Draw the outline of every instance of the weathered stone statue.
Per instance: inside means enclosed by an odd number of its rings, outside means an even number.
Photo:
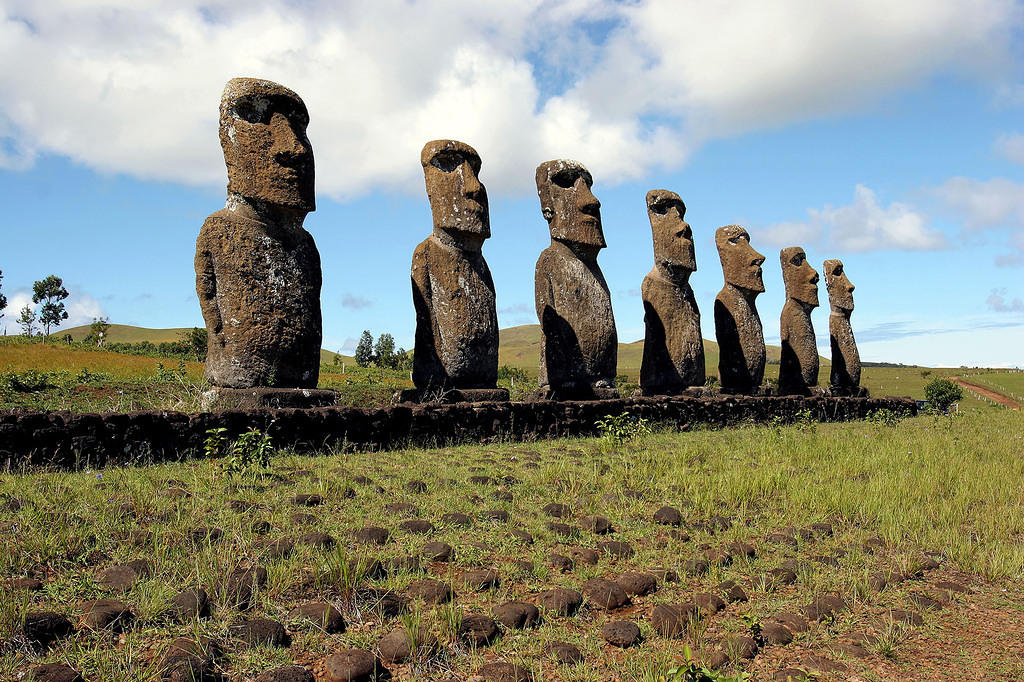
[[[750,393],[758,392],[763,379],[766,357],[762,325],[755,304],[756,296],[764,291],[761,266],[765,258],[751,247],[748,232],[741,226],[731,225],[718,228],[715,235],[716,244],[722,264],[725,283],[715,300],[714,311],[716,335],[720,347],[719,378],[723,392]]]
[[[411,272],[413,298],[417,320],[413,375],[416,392],[403,392],[402,400],[508,400],[508,391],[496,387],[498,360],[498,327],[495,305],[495,290],[490,272],[481,252],[482,244],[490,235],[487,193],[478,178],[481,161],[476,151],[466,143],[450,140],[427,142],[420,157],[433,219],[433,233],[414,250]]]
[[[645,198],[653,234],[655,266],[642,282],[642,296],[645,312],[645,341],[640,374],[640,387],[644,395],[672,395],[680,393],[689,387],[702,386],[705,382],[705,359],[699,312],[689,280],[690,275],[697,270],[691,227],[684,221],[686,208],[678,194],[665,190],[650,190]]]
[[[600,203],[591,192],[592,176],[579,162],[553,159],[537,167],[536,180],[542,212],[549,225],[551,245],[541,253],[535,268],[535,303],[542,330],[539,372],[541,396],[556,399],[580,399],[618,397],[614,387],[617,357],[617,335],[608,287],[597,262],[598,252],[606,246],[600,219]]]
[[[867,390],[860,387],[861,363],[850,320],[854,306],[853,295],[854,287],[846,275],[842,261],[838,260],[826,260],[824,264],[825,282],[830,301],[831,311],[829,322],[831,353],[831,372],[830,377],[831,391],[834,395],[859,396],[867,396]]]
[[[782,309],[780,324],[781,336],[781,353],[779,377],[779,393],[783,395],[809,395],[812,387],[818,384],[819,361],[815,336],[811,320],[811,311],[818,306],[818,274],[808,262],[805,251],[799,247],[786,247],[779,252],[787,300]]]
[[[228,173],[228,195],[225,207],[207,218],[198,237],[195,259],[196,287],[209,337],[205,375],[211,385],[228,389],[272,388],[316,388],[318,378],[322,329],[320,302],[321,268],[319,255],[311,235],[301,227],[306,214],[315,209],[313,154],[306,133],[308,114],[302,99],[291,90],[270,81],[237,77],[226,84],[220,106],[219,132]]]

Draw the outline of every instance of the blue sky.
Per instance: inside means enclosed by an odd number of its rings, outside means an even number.
[[[720,225],[743,223],[764,256],[767,292],[757,300],[769,343],[776,341],[783,296],[778,253],[783,246],[802,245],[817,269],[826,258],[841,258],[857,290],[853,322],[864,359],[940,365],[1024,366],[1024,76],[1021,4],[1002,0],[883,3],[720,3],[566,1],[472,3],[164,2],[28,2],[0,0],[0,183],[3,289],[11,302],[0,324],[15,332],[14,319],[34,280],[56,272],[71,289],[72,324],[103,314],[118,323],[155,327],[202,325],[191,266],[195,240],[204,217],[223,206],[226,178],[215,127],[220,91],[230,77],[242,75],[274,79],[300,92],[310,109],[309,135],[317,162],[318,209],[305,219],[323,257],[324,347],[350,349],[363,329],[392,332],[400,345],[412,345],[414,319],[409,282],[410,254],[432,228],[418,155],[425,141],[449,136],[477,147],[491,203],[492,236],[483,249],[495,279],[501,327],[533,322],[533,267],[549,240],[533,185],[534,166],[548,158],[577,158],[592,170],[609,247],[598,257],[610,286],[621,341],[643,337],[640,283],[652,264],[651,237],[644,204],[646,190],[664,187],[682,195],[697,244],[698,272],[690,279],[703,313],[704,336],[714,339],[710,305],[723,282],[712,235]],[[812,316],[827,356],[827,304]]]

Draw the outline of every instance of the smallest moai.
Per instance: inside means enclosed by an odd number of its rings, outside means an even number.
[[[810,395],[818,383],[819,363],[815,336],[811,320],[811,312],[819,305],[818,296],[819,276],[807,260],[804,249],[794,246],[780,250],[780,259],[785,287],[786,301],[783,307],[780,320],[781,342],[781,355],[779,375],[779,394],[784,395]]]
[[[752,394],[762,392],[761,385],[764,375],[766,355],[762,325],[755,304],[756,297],[765,291],[762,276],[763,256],[752,248],[748,231],[737,224],[718,228],[715,238],[723,269],[725,284],[715,299],[714,312],[716,335],[720,348],[719,377],[723,392]]]
[[[831,311],[829,322],[831,353],[830,391],[833,395],[867,397],[868,391],[860,386],[861,362],[850,320],[854,306],[853,295],[854,287],[847,277],[842,260],[831,259],[824,262],[825,282],[830,301]]]
[[[686,207],[677,193],[666,190],[652,190],[647,193],[646,202],[653,235],[655,266],[643,280],[641,292],[645,313],[645,340],[640,375],[640,387],[643,395],[678,395],[693,387],[702,387],[705,382],[705,359],[699,312],[689,280],[691,274],[697,270],[692,230],[684,218]]]

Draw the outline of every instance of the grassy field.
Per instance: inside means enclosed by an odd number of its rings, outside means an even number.
[[[1010,397],[1019,403],[1024,404],[1024,371],[982,371],[972,370],[958,373],[960,377],[969,382],[987,387]]]
[[[38,662],[65,661],[93,680],[157,680],[167,672],[167,654],[177,637],[203,643],[203,665],[241,681],[293,661],[321,675],[328,655],[346,648],[373,650],[393,629],[418,632],[412,660],[385,664],[397,680],[465,680],[498,659],[524,667],[539,680],[669,681],[668,668],[682,664],[685,644],[727,680],[744,671],[760,681],[788,668],[826,680],[1021,679],[1024,675],[1024,497],[1024,414],[1002,410],[951,417],[921,417],[890,426],[880,422],[657,433],[626,442],[592,439],[305,457],[278,452],[267,469],[226,476],[219,460],[78,473],[7,473],[0,480],[0,579],[31,578],[42,582],[35,591],[9,591],[0,604],[0,679],[16,679]],[[115,598],[133,613],[122,633],[84,628],[45,647],[27,641],[26,614],[50,611],[77,623],[87,600]],[[468,624],[511,600],[541,605],[541,623],[525,629],[502,625],[487,644],[469,645]],[[176,616],[170,610],[174,596],[187,589],[204,589],[215,605],[211,614]],[[301,619],[293,609],[310,603],[333,607],[348,623],[344,633]],[[247,633],[259,617],[287,627],[288,640],[256,645]],[[624,649],[606,642],[602,634],[612,621],[637,625],[641,641]],[[557,586],[582,594],[582,605],[570,615],[558,612],[543,594]],[[247,606],[233,571],[259,567],[267,574]],[[556,641],[573,645],[586,660],[563,666],[545,648]],[[654,617],[704,604],[673,631]],[[142,559],[128,575],[124,588],[111,586],[111,568]],[[610,608],[607,595],[620,593],[597,578],[631,590],[627,603]],[[440,585],[455,594],[449,602],[424,598]],[[432,561],[447,548],[426,546],[443,542],[454,552],[450,561]],[[757,655],[742,657],[749,636]],[[596,535],[606,521],[614,532]]]

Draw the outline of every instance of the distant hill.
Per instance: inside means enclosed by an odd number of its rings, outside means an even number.
[[[118,324],[111,324],[106,334],[106,341],[112,343],[135,343],[146,341],[156,344],[165,342],[181,341],[181,333],[191,328],[178,328],[154,329]],[[55,331],[52,336],[62,339],[65,334],[70,334],[75,341],[80,341],[90,334],[90,325],[84,325],[76,327]]]
[[[136,343],[147,341],[156,344],[181,340],[181,333],[187,331],[192,328],[178,328],[152,329],[127,325],[111,324],[107,332],[106,339],[108,343]],[[80,341],[90,334],[90,325],[83,325],[63,330],[59,329],[52,335],[56,338],[62,338],[66,334],[70,334],[75,341]],[[321,364],[332,364],[335,356],[339,356],[339,362],[354,364],[354,358],[350,356],[340,355],[325,349],[321,349]]]
[[[539,325],[533,323],[499,330],[499,364],[521,368],[532,376],[536,375],[539,359],[541,334]],[[154,344],[180,340],[180,334],[190,328],[153,329],[126,325],[111,324],[107,334],[107,341],[111,343],[135,343],[147,340]],[[618,373],[627,375],[634,380],[638,378],[642,359],[644,340],[639,340],[631,343],[620,343],[618,347]],[[704,339],[707,376],[716,376],[719,357],[719,348],[716,342]],[[53,334],[59,338],[69,333],[76,342],[83,339],[91,332],[88,324],[59,331]],[[321,364],[332,364],[336,355],[345,364],[355,364],[353,356],[341,355],[321,348]],[[779,346],[766,346],[768,361],[777,363],[781,354]],[[829,360],[821,358],[822,367],[828,366]]]
[[[536,374],[539,361],[541,333],[539,324],[517,326],[500,330],[499,335],[499,364],[522,368],[532,375]],[[629,343],[618,343],[618,374],[625,374],[634,380],[638,378],[643,355],[644,341],[640,340]],[[710,376],[717,376],[719,357],[719,347],[716,342],[704,339],[706,374]],[[781,356],[781,348],[777,346],[766,346],[767,361],[777,363]],[[821,358],[822,367],[829,365],[828,359]]]

